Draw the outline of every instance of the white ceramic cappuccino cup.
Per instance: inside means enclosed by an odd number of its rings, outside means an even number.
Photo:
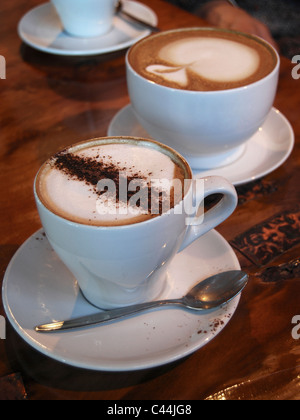
[[[280,59],[274,48],[260,39],[250,35],[240,34],[246,37],[252,38],[258,42],[266,44],[273,52],[277,62],[272,72],[262,79],[246,86],[226,90],[210,91],[195,91],[169,87],[156,83],[134,70],[129,59],[131,48],[126,56],[127,80],[128,90],[132,107],[138,121],[152,139],[156,139],[175,149],[186,158],[193,169],[210,169],[226,165],[238,159],[244,151],[246,142],[252,137],[263,124],[272,108],[277,90],[280,63]],[[187,28],[153,35],[150,37],[160,37],[170,32],[201,31],[212,31],[222,32],[222,29],[199,28]],[[138,42],[136,45],[146,45],[148,38]],[[219,62],[220,68],[223,62]]]
[[[51,2],[54,6],[60,18],[65,31],[72,36],[85,38],[88,37],[94,37],[103,35],[111,29],[115,12],[116,0],[51,0]]]
[[[193,180],[191,169],[186,161],[175,151],[164,145],[153,141],[134,138],[105,138],[95,139],[72,146],[76,148],[84,146],[104,144],[108,142],[120,143],[125,142],[153,148],[167,155],[183,169],[187,185],[186,193],[182,201],[169,211],[161,215],[139,223],[117,226],[94,226],[82,223],[75,223],[60,216],[46,206],[38,192],[39,176],[45,165],[41,169],[35,180],[34,189],[35,199],[42,224],[48,239],[54,250],[76,278],[83,294],[89,302],[98,307],[104,309],[120,307],[151,300],[158,298],[164,289],[169,265],[176,254],[188,246],[194,241],[220,224],[234,212],[237,204],[237,194],[235,189],[226,179],[219,177],[211,177],[201,180]],[[212,194],[222,194],[223,198],[218,204],[203,214],[198,215],[196,208],[188,203],[203,203],[203,198]],[[195,188],[197,182],[203,182],[204,190]]]

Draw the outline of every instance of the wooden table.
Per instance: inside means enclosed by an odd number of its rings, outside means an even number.
[[[21,339],[7,321],[6,326],[6,339],[0,341],[0,398],[39,400],[44,399],[149,400],[201,400],[237,384],[245,383],[220,394],[223,398],[248,398],[257,396],[269,398],[300,398],[299,378],[300,368],[300,342],[292,334],[294,317],[300,314],[300,184],[299,180],[300,172],[300,80],[292,79],[291,72],[295,65],[283,58],[278,93],[275,105],[290,121],[296,134],[296,145],[292,155],[284,165],[263,179],[238,188],[240,202],[235,214],[217,229],[234,248],[243,268],[248,271],[251,277],[236,313],[228,326],[209,344],[184,360],[151,370],[126,373],[93,372],[61,364],[35,351]],[[116,113],[129,103],[126,85],[124,59],[125,51],[91,57],[67,58],[39,52],[23,44],[17,35],[17,23],[26,12],[42,2],[37,0],[2,0],[0,7],[0,54],[6,58],[7,79],[0,80],[1,103],[0,116],[1,191],[0,198],[1,225],[0,252],[1,280],[12,257],[25,240],[41,227],[32,192],[33,179],[41,164],[54,152],[71,143],[97,136],[105,136],[110,122]],[[161,0],[142,0],[154,9],[159,18],[159,25],[163,30],[177,27],[203,25],[201,20]],[[6,319],[1,299],[0,314]]]

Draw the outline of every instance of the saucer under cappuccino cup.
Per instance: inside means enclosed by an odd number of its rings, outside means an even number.
[[[35,199],[43,227],[51,246],[77,280],[80,290],[89,302],[102,309],[109,309],[152,300],[160,297],[166,287],[168,267],[175,255],[228,218],[236,208],[237,196],[235,188],[223,177],[210,177],[200,180],[193,180],[191,168],[182,156],[167,146],[154,141],[129,137],[109,137],[89,140],[69,147],[55,154],[42,166],[36,177],[34,188]],[[220,194],[224,197],[216,206],[204,213],[199,211],[203,206],[204,198],[212,194]],[[157,199],[160,205],[154,206]],[[146,194],[142,194],[144,185]]]
[[[273,47],[258,37],[234,31],[209,28],[185,28],[152,35],[133,45],[127,54],[126,61],[128,90],[134,112],[139,122],[151,137],[175,149],[186,158],[193,169],[209,169],[226,165],[239,158],[244,151],[246,143],[264,123],[272,108],[277,90],[280,64],[280,58]]]

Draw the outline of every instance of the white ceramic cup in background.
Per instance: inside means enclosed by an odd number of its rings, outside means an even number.
[[[34,186],[34,193],[41,221],[48,239],[53,248],[61,259],[74,275],[83,294],[89,302],[100,308],[107,309],[125,306],[155,299],[159,297],[165,286],[168,268],[174,256],[193,242],[220,224],[234,212],[237,204],[237,194],[235,188],[225,179],[221,177],[210,177],[202,180],[205,190],[195,188],[197,182],[201,181],[192,179],[192,171],[185,159],[172,149],[159,143],[149,140],[126,137],[121,138],[113,138],[113,142],[119,144],[126,142],[153,148],[167,155],[183,169],[188,186],[183,201],[166,213],[139,223],[119,226],[94,226],[86,224],[73,222],[62,217],[47,208],[38,192],[40,183],[39,175],[43,170],[43,166],[36,178]],[[204,198],[213,194],[219,194],[223,196],[220,202],[204,214],[198,215],[196,208],[187,216],[194,204],[188,207],[188,203],[203,202]],[[70,151],[83,147],[92,146],[112,142],[112,138],[100,138],[81,143],[72,147]]]
[[[202,31],[225,32],[221,29],[203,28],[186,28],[152,35],[134,45],[129,51],[126,58],[128,92],[134,112],[139,122],[151,137],[158,140],[175,149],[185,157],[193,169],[209,169],[223,166],[232,162],[240,157],[244,151],[246,142],[263,124],[272,108],[277,90],[280,62],[278,54],[274,49],[262,40],[251,35],[239,34],[267,45],[275,56],[276,64],[272,71],[264,78],[254,83],[244,86],[227,90],[211,91],[194,91],[164,86],[163,84],[155,83],[135,70],[130,63],[130,54],[132,50],[140,45],[144,48],[150,38],[155,37],[162,37],[170,32],[183,33],[187,31]],[[222,68],[221,60],[218,65]]]
[[[94,37],[106,34],[111,29],[115,12],[116,0],[51,0],[51,2],[54,6],[62,22],[65,31],[72,36],[85,38],[86,37]]]

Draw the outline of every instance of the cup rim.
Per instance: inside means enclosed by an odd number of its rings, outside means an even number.
[[[149,219],[135,223],[120,225],[112,225],[108,226],[104,225],[94,225],[82,222],[75,221],[61,215],[50,209],[42,198],[38,191],[37,185],[46,166],[55,155],[55,153],[45,161],[39,169],[35,177],[34,184],[34,195],[37,202],[48,212],[55,217],[66,222],[70,225],[77,226],[88,229],[109,230],[122,230],[132,228],[135,226],[153,223],[174,211],[186,198],[191,190],[193,177],[192,169],[184,157],[174,149],[166,145],[155,140],[141,137],[129,136],[110,136],[106,137],[98,137],[89,139],[72,144],[62,149],[58,152],[69,149],[75,149],[79,150],[87,145],[97,144],[100,142],[103,144],[109,144],[118,143],[128,143],[128,141],[132,144],[136,144],[141,142],[144,144],[151,144],[155,146],[156,150],[165,150],[167,156],[168,156],[184,170],[186,175],[185,179],[191,182],[187,191],[181,201],[174,207],[170,209],[170,211]],[[173,156],[176,159],[172,159]]]
[[[129,49],[126,54],[126,63],[128,68],[134,75],[148,83],[156,86],[156,87],[166,91],[183,92],[190,95],[200,94],[208,96],[211,95],[218,95],[235,92],[238,92],[263,83],[268,79],[273,77],[279,70],[281,62],[280,56],[274,47],[269,42],[258,36],[235,30],[221,28],[209,27],[188,27],[184,28],[180,28],[163,31],[156,34],[152,34],[140,40],[132,46]],[[132,66],[129,60],[129,56],[133,48],[144,42],[149,38],[158,37],[164,34],[179,32],[186,32],[189,31],[205,31],[222,32],[241,35],[247,38],[255,40],[261,44],[265,45],[269,49],[275,54],[277,61],[276,65],[272,71],[264,77],[256,81],[243,86],[227,89],[207,91],[195,90],[190,90],[166,86],[152,81],[138,73]]]

